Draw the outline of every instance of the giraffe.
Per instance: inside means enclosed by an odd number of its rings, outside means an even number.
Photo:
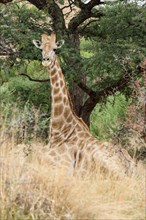
[[[135,163],[129,155],[126,150],[122,149],[118,146],[113,145],[107,142],[102,143],[95,138],[90,132],[88,128],[81,118],[80,118],[75,114],[67,87],[65,79],[60,66],[58,58],[56,54],[56,50],[62,46],[63,42],[62,41],[60,45],[56,40],[56,35],[53,31],[50,37],[43,33],[41,37],[41,42],[37,40],[33,40],[34,45],[38,48],[42,50],[42,66],[48,67],[50,75],[51,93],[52,103],[51,108],[50,131],[50,138],[49,149],[48,153],[53,164],[65,165],[69,171],[74,172],[86,172],[95,168],[97,163],[104,167],[108,170],[116,174],[131,175],[135,169]]]

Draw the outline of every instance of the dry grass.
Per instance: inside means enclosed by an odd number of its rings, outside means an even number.
[[[47,162],[47,151],[43,145],[43,144],[37,142],[30,145],[23,145],[25,144],[16,145],[13,136],[8,140],[3,142],[1,140],[0,153],[0,220],[7,220],[69,220],[82,220],[86,219],[97,220],[145,220],[145,181],[144,168],[140,165],[138,175],[132,178],[117,179],[109,175],[105,177],[101,172],[95,173],[92,177],[87,176],[83,178],[78,176],[68,176],[62,171],[52,171]]]
[[[21,137],[19,127],[9,125],[9,130],[6,122],[8,118],[0,116],[0,196],[0,220],[145,220],[145,173],[143,165],[139,165],[136,177],[119,179],[107,174],[106,176],[99,170],[91,176],[84,176],[86,177],[68,175],[61,170],[52,170],[48,163],[47,154],[48,149],[36,140],[36,136],[34,136],[34,141],[30,144],[17,144],[15,143],[18,131]]]

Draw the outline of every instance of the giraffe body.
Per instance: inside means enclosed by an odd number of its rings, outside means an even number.
[[[104,143],[99,142],[96,138],[91,135],[88,128],[81,118],[77,117],[73,109],[70,97],[63,74],[58,61],[55,51],[59,45],[56,42],[56,37],[55,33],[52,33],[50,38],[50,40],[46,34],[42,34],[42,41],[38,46],[38,41],[33,43],[42,50],[43,61],[42,62],[43,65],[49,67],[51,88],[52,104],[51,110],[50,129],[49,157],[50,161],[53,165],[65,166],[71,173],[75,171],[80,172],[86,172],[87,170],[91,170],[95,168],[97,163],[109,170],[115,173],[120,174],[131,174],[135,168],[135,164],[131,157],[129,156],[127,152],[117,146],[111,144],[106,142]]]

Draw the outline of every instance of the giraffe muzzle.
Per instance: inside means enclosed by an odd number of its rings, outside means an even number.
[[[42,63],[42,65],[47,67],[48,66],[50,65],[50,60],[43,60]]]

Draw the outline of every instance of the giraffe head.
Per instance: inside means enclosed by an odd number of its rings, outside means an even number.
[[[45,34],[42,34],[41,38],[41,42],[38,40],[33,40],[33,44],[38,48],[42,50],[42,65],[44,66],[48,66],[53,62],[55,58],[55,54],[56,50],[62,46],[64,42],[63,40],[60,42],[56,42],[56,34],[53,32],[52,32],[50,37]]]

